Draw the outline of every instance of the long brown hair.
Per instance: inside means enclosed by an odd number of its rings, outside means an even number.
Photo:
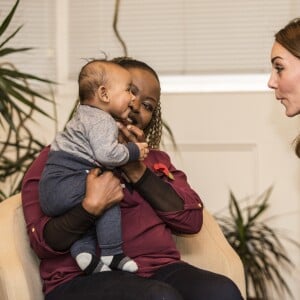
[[[296,57],[300,59],[300,18],[296,18],[292,20],[287,24],[287,25],[278,31],[275,35],[275,41],[279,43],[280,44],[292,54]],[[300,134],[295,138],[294,142],[295,146],[295,151],[296,155],[300,158]]]

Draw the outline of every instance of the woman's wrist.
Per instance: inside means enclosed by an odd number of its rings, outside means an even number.
[[[129,163],[122,167],[122,171],[123,170],[125,174],[132,183],[135,183],[140,180],[140,179],[144,174],[147,168],[145,164],[143,162],[139,161],[135,162],[133,162]]]
[[[103,207],[99,206],[99,202],[94,201],[93,199],[88,199],[90,198],[85,197],[81,204],[83,209],[89,214],[94,216],[97,217],[101,215],[105,208],[106,207]]]
[[[54,218],[50,219],[46,224],[44,230],[44,238],[46,242],[53,250],[60,251],[65,251],[71,247],[71,245],[93,226],[97,218],[97,217],[91,214],[85,210],[81,204],[78,204],[64,214]]]

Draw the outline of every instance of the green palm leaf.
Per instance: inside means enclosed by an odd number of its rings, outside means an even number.
[[[17,0],[15,4],[8,15],[7,16],[2,23],[0,27],[0,38],[2,35],[5,31],[9,25],[13,17],[17,7],[19,3],[19,0]]]
[[[26,47],[24,48],[4,48],[0,50],[0,57],[3,56],[14,53],[18,52],[22,52],[27,51],[32,49],[34,48]]]
[[[20,26],[9,36],[0,44],[0,48],[2,48],[5,44],[9,42],[9,40],[10,40],[20,31],[23,26]],[[1,33],[0,35],[1,37]]]
[[[41,78],[37,76],[31,74],[20,72],[16,70],[12,70],[5,68],[0,68],[0,76],[6,76],[18,79],[18,80],[22,79],[29,80],[33,80],[46,83],[54,83],[56,82],[47,79]]]
[[[291,239],[279,234],[279,232],[269,227],[261,218],[267,210],[269,206],[269,199],[273,188],[269,188],[256,199],[242,206],[241,202],[239,202],[230,190],[228,210],[229,210],[229,216],[221,216],[215,215],[229,243],[239,255],[243,263],[246,277],[246,289],[247,299],[252,299],[251,295],[258,299],[270,299],[270,288],[272,287],[276,294],[276,299],[283,299],[285,292],[289,295],[290,299],[294,299],[292,293],[282,272],[283,270],[290,271],[294,266],[294,264],[286,252],[282,240],[283,239],[290,242],[300,249],[300,244]],[[253,289],[253,294],[250,293]]]
[[[12,62],[4,62],[0,64],[0,126],[1,136],[0,145],[0,181],[5,183],[5,191],[0,189],[0,201],[20,191],[21,187],[21,181],[26,171],[32,162],[44,146],[44,143],[35,138],[31,132],[27,121],[34,121],[34,113],[39,113],[48,118],[55,120],[50,114],[37,105],[36,100],[38,99],[52,104],[54,108],[54,116],[56,116],[55,109],[55,102],[53,97],[47,97],[42,93],[33,88],[31,84],[33,82],[39,83],[47,86],[52,94],[51,85],[56,82],[27,73],[19,71]],[[0,25],[0,37],[3,41],[0,44],[0,58],[10,54],[19,53],[31,50],[31,47],[12,48],[7,45],[20,31],[23,26],[19,26],[9,37],[3,38],[7,28],[11,22],[20,0],[16,0],[14,5],[4,20]]]

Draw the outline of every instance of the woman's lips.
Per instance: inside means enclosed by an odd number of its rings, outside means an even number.
[[[129,117],[127,119],[130,125],[131,124],[136,125],[138,123],[135,117],[129,115]]]

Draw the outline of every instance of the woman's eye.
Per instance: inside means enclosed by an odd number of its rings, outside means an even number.
[[[134,96],[136,96],[138,92],[138,90],[135,86],[131,86],[130,88],[131,92]]]
[[[143,105],[147,111],[153,112],[154,110],[154,109],[153,105],[152,105],[148,103],[143,103]]]
[[[274,67],[277,72],[278,73],[282,73],[280,72],[284,69],[282,68],[284,67],[276,65],[275,67]]]

